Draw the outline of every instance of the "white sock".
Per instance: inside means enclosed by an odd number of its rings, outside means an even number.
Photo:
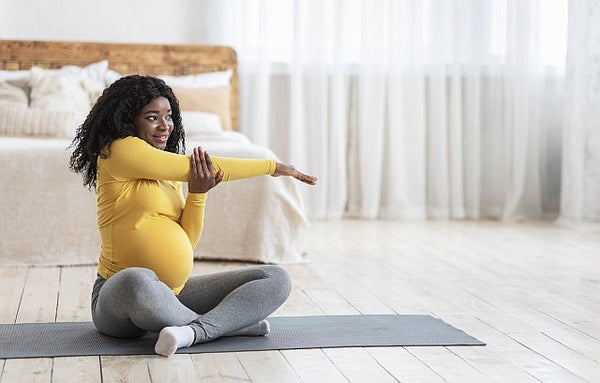
[[[266,320],[262,320],[254,324],[227,334],[224,336],[264,336],[269,334],[270,330],[270,323]]]
[[[195,336],[194,330],[189,326],[174,326],[170,327],[166,327],[161,330],[157,341],[155,345],[155,353],[168,357],[172,356],[178,348],[189,347],[193,344]]]

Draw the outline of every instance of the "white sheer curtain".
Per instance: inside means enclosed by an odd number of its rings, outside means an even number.
[[[600,0],[578,0],[569,3],[569,26],[567,75],[563,153],[563,171],[561,201],[561,221],[580,221],[600,223]]]
[[[302,188],[310,218],[333,219],[345,216],[402,219],[498,217],[507,220],[557,215],[560,195],[560,132],[566,26],[566,0],[226,0],[213,5],[222,17],[211,17],[211,42],[231,44],[239,51],[241,86],[241,129],[257,143],[271,147],[282,159],[321,177],[317,189]]]

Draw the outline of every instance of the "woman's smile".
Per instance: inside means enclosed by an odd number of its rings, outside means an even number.
[[[171,106],[167,98],[163,97],[157,97],[144,107],[134,119],[135,135],[154,147],[163,150],[165,149],[170,135],[174,127],[171,114]]]
[[[163,134],[161,134],[153,135],[155,141],[160,144],[165,144],[165,146],[169,136],[168,132]]]

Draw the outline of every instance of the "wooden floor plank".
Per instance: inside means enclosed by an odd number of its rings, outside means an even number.
[[[558,321],[579,331],[597,340],[600,340],[600,312],[597,316],[589,315],[571,307],[567,307],[559,312],[555,311],[551,313],[546,312],[543,310],[536,310],[538,313],[538,317],[542,316],[550,318],[554,321]],[[540,327],[543,331],[548,328]]]
[[[348,381],[344,376],[325,354],[321,349],[309,349],[307,350],[286,350],[281,352],[285,358],[302,381],[307,382],[318,382],[320,381],[329,383],[344,382]]]
[[[246,371],[252,382],[259,383],[299,382],[301,381],[287,361],[279,351],[253,351],[251,352],[241,352],[236,354],[244,369]]]
[[[394,310],[389,307],[374,294],[362,286],[352,275],[355,271],[355,266],[350,266],[349,270],[345,267],[329,267],[325,266],[316,270],[318,276],[326,281],[327,286],[344,298],[352,307],[362,314],[395,314]]]
[[[600,341],[586,334],[573,331],[557,331],[552,329],[543,331],[542,333],[549,338],[564,345],[569,348],[578,352],[589,359],[593,360],[597,363],[600,362]]]
[[[145,356],[104,356],[99,359],[101,359],[102,383],[125,382],[151,382],[147,361]]]
[[[100,358],[96,356],[88,356],[84,357],[72,357],[54,358],[53,362],[52,383],[70,383],[74,382],[83,383],[97,383],[101,382]]]
[[[392,375],[369,354],[365,348],[332,348],[328,349],[323,349],[323,351],[340,372],[351,382],[395,382],[396,380]]]
[[[234,353],[208,353],[204,354],[192,354],[191,358],[196,369],[198,375],[203,382],[249,382],[250,378],[237,357]]]
[[[60,268],[52,267],[31,267],[28,271],[16,319],[16,323],[43,322],[55,322]],[[22,382],[26,381],[41,382],[50,381],[52,374],[53,360],[48,358],[41,358],[39,359],[11,359],[6,361],[4,367],[2,377],[2,382]]]
[[[0,268],[0,323],[13,323],[15,322],[22,296],[28,270],[28,268],[22,267],[7,267],[5,268]]]
[[[404,382],[414,382],[431,383],[444,382],[443,378],[416,357],[408,352],[405,348],[399,347],[379,347],[366,349],[370,356],[374,359],[390,374],[399,381]]]
[[[156,382],[189,383],[200,381],[195,368],[189,354],[176,354],[168,358],[161,356],[147,356],[147,363],[151,381]]]
[[[510,333],[509,336],[516,341],[527,346],[527,347],[573,373],[578,376],[591,382],[600,381],[600,364],[592,359],[541,333]],[[598,354],[599,348],[594,354]]]
[[[91,293],[96,273],[96,267],[92,266],[82,266],[80,267],[65,267],[61,268],[61,272],[56,320],[62,322],[91,321]]]
[[[311,303],[315,305],[326,315],[357,315],[361,313],[358,310],[336,291],[331,290],[323,280],[316,274],[312,268],[304,265],[287,266],[286,268],[294,282],[294,290],[300,291],[306,299],[305,303]]]
[[[586,326],[586,323],[593,323],[589,320],[585,320],[585,315],[578,315],[569,319],[562,315],[562,320],[556,316],[547,314],[541,307],[533,307],[529,305],[519,304],[516,303],[510,306],[506,306],[504,311],[518,318],[529,326],[541,331],[551,331],[568,332],[577,331],[592,337],[594,329],[593,324],[590,326]],[[600,339],[600,335],[594,339]]]
[[[406,347],[408,352],[417,358],[445,380],[449,382],[472,382],[485,381],[486,377],[478,370],[444,347]]]
[[[0,383],[34,383],[51,382],[53,360],[50,358],[39,358],[37,359],[12,359],[6,360],[1,378]]]
[[[283,308],[285,311],[286,315],[292,316],[313,315],[324,315],[323,310],[308,297],[298,284],[293,284],[290,296],[286,302],[284,303]]]
[[[16,320],[17,323],[42,322],[54,322],[56,318],[57,301],[60,272],[60,268],[52,267],[31,267],[28,272],[23,294]]]
[[[480,347],[446,347],[449,350],[474,368],[491,381],[497,381],[531,383],[539,382],[540,381],[521,368],[507,360],[499,354],[489,350],[485,350]]]
[[[483,352],[497,355],[496,361],[502,364],[504,359],[533,377],[543,382],[584,382],[585,380],[572,372],[543,355],[533,350],[526,344],[519,343],[508,335],[501,332],[496,328],[479,319],[469,316],[459,314],[446,317],[441,315],[441,318],[463,329],[467,329],[470,334],[487,343]]]

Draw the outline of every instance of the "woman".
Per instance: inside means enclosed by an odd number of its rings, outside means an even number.
[[[221,182],[263,175],[290,176],[308,184],[315,184],[317,178],[297,171],[294,167],[269,160],[248,160],[212,157],[200,147],[194,149],[191,156],[180,155],[185,149],[184,132],[177,100],[171,90],[162,80],[148,76],[133,75],[119,79],[104,91],[77,132],[72,144],[74,151],[70,160],[71,169],[83,175],[84,185],[97,189],[98,223],[102,244],[97,277],[92,291],[92,317],[98,332],[117,337],[138,337],[149,331],[160,332],[154,349],[159,355],[172,356],[177,349],[212,340],[221,336],[242,335],[257,336],[269,334],[269,325],[265,318],[278,308],[289,296],[291,285],[286,271],[276,266],[261,266],[203,276],[190,277],[193,263],[193,249],[201,237],[207,192]],[[184,201],[181,182],[188,181],[188,194]]]

